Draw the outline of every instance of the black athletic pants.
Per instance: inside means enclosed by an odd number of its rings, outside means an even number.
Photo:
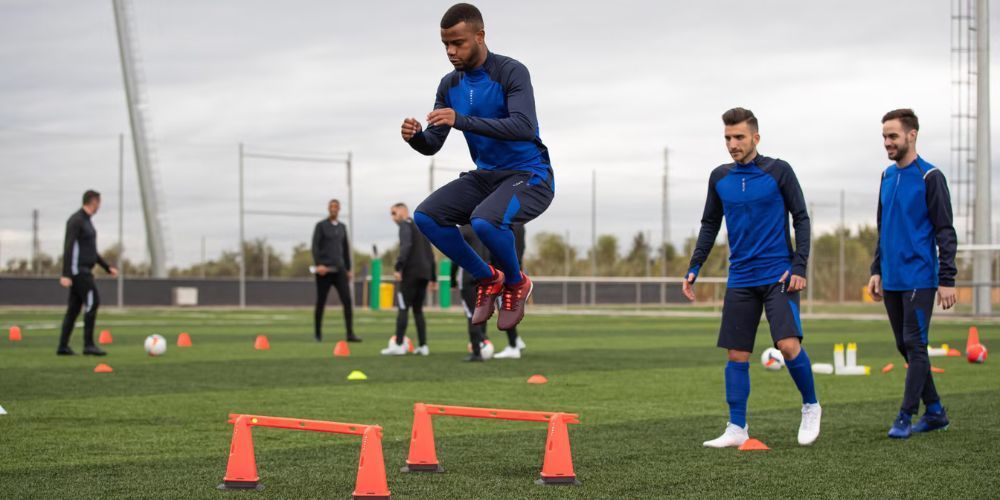
[[[343,308],[347,336],[353,336],[353,306],[349,280],[345,272],[328,272],[325,276],[316,275],[317,298],[315,306],[314,319],[315,335],[317,339],[322,339],[322,325],[325,307],[331,286],[335,288]]]
[[[93,274],[77,274],[72,277],[72,284],[69,291],[68,305],[63,322],[59,344],[60,349],[67,348],[77,318],[81,310],[84,309],[84,346],[88,347],[94,345],[94,329],[96,321],[96,317],[100,301]]]
[[[917,414],[921,398],[926,405],[940,401],[932,376],[928,352],[928,338],[930,321],[936,295],[936,289],[917,289],[908,291],[884,291],[884,302],[895,338],[897,348],[909,365],[907,372],[901,410],[912,415]]]
[[[397,284],[398,288],[396,297],[398,309],[396,325],[396,342],[401,345],[407,329],[409,310],[412,308],[418,336],[418,346],[427,345],[425,316],[424,318],[423,307],[426,297],[429,280],[420,278],[414,279],[409,279],[404,276],[403,280]]]

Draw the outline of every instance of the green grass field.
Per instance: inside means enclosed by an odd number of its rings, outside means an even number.
[[[871,377],[817,376],[817,389],[824,408],[823,433],[813,448],[796,445],[800,399],[787,372],[766,372],[755,359],[751,370],[750,431],[773,449],[767,452],[704,449],[701,441],[718,436],[728,417],[723,391],[724,352],[714,347],[717,319],[529,315],[521,330],[529,346],[523,359],[471,364],[460,363],[466,344],[461,313],[430,313],[431,357],[384,358],[378,354],[394,327],[393,313],[359,313],[356,326],[365,343],[353,345],[349,359],[330,356],[341,325],[336,311],[328,316],[328,341],[318,345],[312,339],[309,310],[135,310],[122,313],[109,309],[101,312],[98,327],[111,329],[115,339],[106,358],[54,356],[61,310],[0,310],[0,403],[10,414],[0,417],[0,498],[348,498],[353,489],[360,441],[358,437],[256,428],[253,439],[264,492],[219,492],[215,488],[224,474],[232,428],[226,414],[233,412],[383,425],[388,482],[394,498],[581,498],[740,497],[995,498],[1000,490],[1000,378],[995,360],[972,366],[962,358],[932,358],[946,373],[935,378],[953,423],[950,430],[893,442],[884,436],[900,403],[904,374],[886,322],[805,321],[806,345],[814,362],[831,362],[834,342],[858,341],[860,362],[874,367]],[[403,474],[414,402],[580,413],[582,424],[569,427],[579,487],[536,487],[545,439],[545,424],[453,418],[434,418],[438,456],[446,474]],[[935,322],[931,341],[964,347],[968,324]],[[145,335],[163,333],[172,344],[164,357],[148,358],[141,347]],[[1000,349],[1000,326],[980,324],[984,345]],[[270,335],[271,351],[254,351],[252,339],[261,332]],[[187,350],[172,346],[179,331],[190,332],[195,345]],[[25,339],[17,344],[7,341],[6,327],[21,324]],[[550,378],[547,385],[527,385],[524,380],[537,372]],[[366,372],[368,382],[348,382],[345,375],[356,369]],[[113,374],[91,373],[100,360],[114,366]],[[887,375],[878,370],[890,360],[898,367]],[[82,333],[77,329],[72,346],[80,352]],[[499,331],[492,338],[502,347],[506,341]],[[769,338],[762,329],[757,352]]]

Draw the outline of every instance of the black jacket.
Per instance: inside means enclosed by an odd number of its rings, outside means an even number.
[[[81,274],[92,274],[92,269],[95,264],[99,265],[106,271],[110,271],[110,266],[102,259],[97,250],[96,237],[96,230],[92,224],[90,215],[81,208],[70,217],[67,222],[64,244],[62,277],[71,277]]]
[[[399,254],[394,268],[403,275],[403,279],[426,279],[432,281],[437,281],[434,257],[430,243],[416,227],[412,219],[407,219],[399,223],[399,237],[400,241]]]
[[[331,221],[326,218],[317,223],[314,232],[312,242],[312,255],[314,264],[327,266],[334,272],[344,270],[351,271],[352,258],[346,225],[338,221]]]

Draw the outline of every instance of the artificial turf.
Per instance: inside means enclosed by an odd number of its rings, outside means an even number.
[[[366,342],[351,345],[352,356],[338,359],[330,354],[341,327],[338,314],[328,314],[327,341],[317,344],[311,336],[311,312],[304,310],[108,310],[100,313],[98,329],[110,329],[115,339],[106,358],[54,356],[60,311],[0,309],[0,403],[10,414],[0,417],[0,498],[348,498],[353,492],[360,438],[272,429],[254,429],[257,462],[264,492],[220,492],[215,489],[225,471],[232,429],[226,418],[232,412],[382,425],[389,487],[394,498],[558,498],[763,497],[996,498],[1000,489],[1000,378],[992,360],[973,366],[961,358],[931,358],[946,373],[934,376],[952,421],[951,429],[897,442],[884,435],[898,410],[905,373],[885,321],[805,320],[806,346],[814,362],[831,362],[834,342],[858,342],[859,362],[874,367],[870,377],[815,376],[824,411],[822,436],[812,448],[796,444],[800,399],[787,372],[766,372],[755,359],[751,370],[750,433],[772,448],[765,452],[704,449],[700,443],[721,433],[727,419],[722,380],[724,352],[714,347],[719,320],[668,318],[529,314],[521,329],[528,346],[521,360],[495,360],[480,364],[461,363],[466,347],[464,318],[457,312],[429,313],[431,355],[385,358],[378,354],[394,328],[392,312],[357,314],[357,332]],[[437,452],[445,474],[403,474],[414,402],[579,413],[582,424],[569,426],[578,487],[536,486],[547,431],[544,424],[434,417]],[[964,348],[967,323],[938,321],[932,326],[931,341]],[[143,338],[152,333],[164,334],[171,344],[165,356],[151,359],[142,351]],[[979,324],[984,344],[1000,346],[1000,325]],[[194,346],[184,350],[173,345],[179,332],[190,332]],[[16,343],[7,340],[6,327],[20,324],[25,339]],[[255,351],[252,344],[257,334],[269,335],[271,350]],[[345,380],[350,370],[362,370],[370,378],[362,383]],[[527,385],[525,380],[535,373],[549,377],[546,385]],[[114,374],[93,374],[97,362],[111,364]],[[766,325],[762,325],[757,353],[768,343]],[[491,334],[499,349],[506,343],[501,331]],[[879,369],[890,361],[897,367],[886,375]],[[79,327],[72,346],[82,351]]]

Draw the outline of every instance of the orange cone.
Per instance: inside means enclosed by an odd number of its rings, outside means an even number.
[[[217,489],[263,489],[259,482],[259,478],[256,465],[251,428],[248,421],[250,417],[243,415],[239,415],[234,423],[234,427],[226,473],[222,483],[218,485]]]
[[[940,368],[932,366],[931,369],[932,373],[945,373],[945,370],[942,368]]]
[[[112,367],[106,364],[102,363],[99,363],[94,369],[94,373],[112,373],[113,371]]]
[[[436,453],[431,417],[423,403],[415,403],[414,408],[414,417],[409,452],[405,467],[401,468],[401,472],[444,472],[443,468],[439,465]]]
[[[882,373],[888,373],[894,369],[894,364],[892,363],[887,363],[882,369]]]
[[[950,348],[947,354],[948,357],[960,357],[962,356],[961,352],[957,349],[953,348]]]
[[[346,341],[340,340],[342,341],[337,342],[333,351],[333,355],[336,357],[346,357],[350,356],[350,352],[349,347]]]
[[[758,439],[750,438],[741,445],[738,449],[741,451],[762,451],[769,450],[771,449]]]
[[[355,489],[353,493],[353,499],[390,499],[390,493],[387,483],[381,439],[382,428],[375,426],[370,426],[364,430],[362,442]]]
[[[182,332],[178,335],[177,342],[177,347],[192,347],[192,342],[190,336],[187,332]]]
[[[549,423],[542,470],[540,474],[541,478],[535,482],[538,484],[579,484],[575,477],[572,460],[570,441],[568,433],[565,414],[557,413],[550,418]]]
[[[257,350],[269,350],[270,348],[268,338],[264,335],[258,335],[255,340],[254,347]]]
[[[533,384],[544,384],[548,382],[547,378],[542,375],[537,374],[530,376],[526,383]]]
[[[21,341],[22,337],[21,328],[16,325],[10,327],[9,332],[9,341]]]
[[[113,344],[113,338],[109,330],[101,330],[98,341],[99,344]]]
[[[967,340],[966,349],[967,353],[971,347],[975,345],[980,344],[979,334],[978,330],[976,326],[970,326]]]

